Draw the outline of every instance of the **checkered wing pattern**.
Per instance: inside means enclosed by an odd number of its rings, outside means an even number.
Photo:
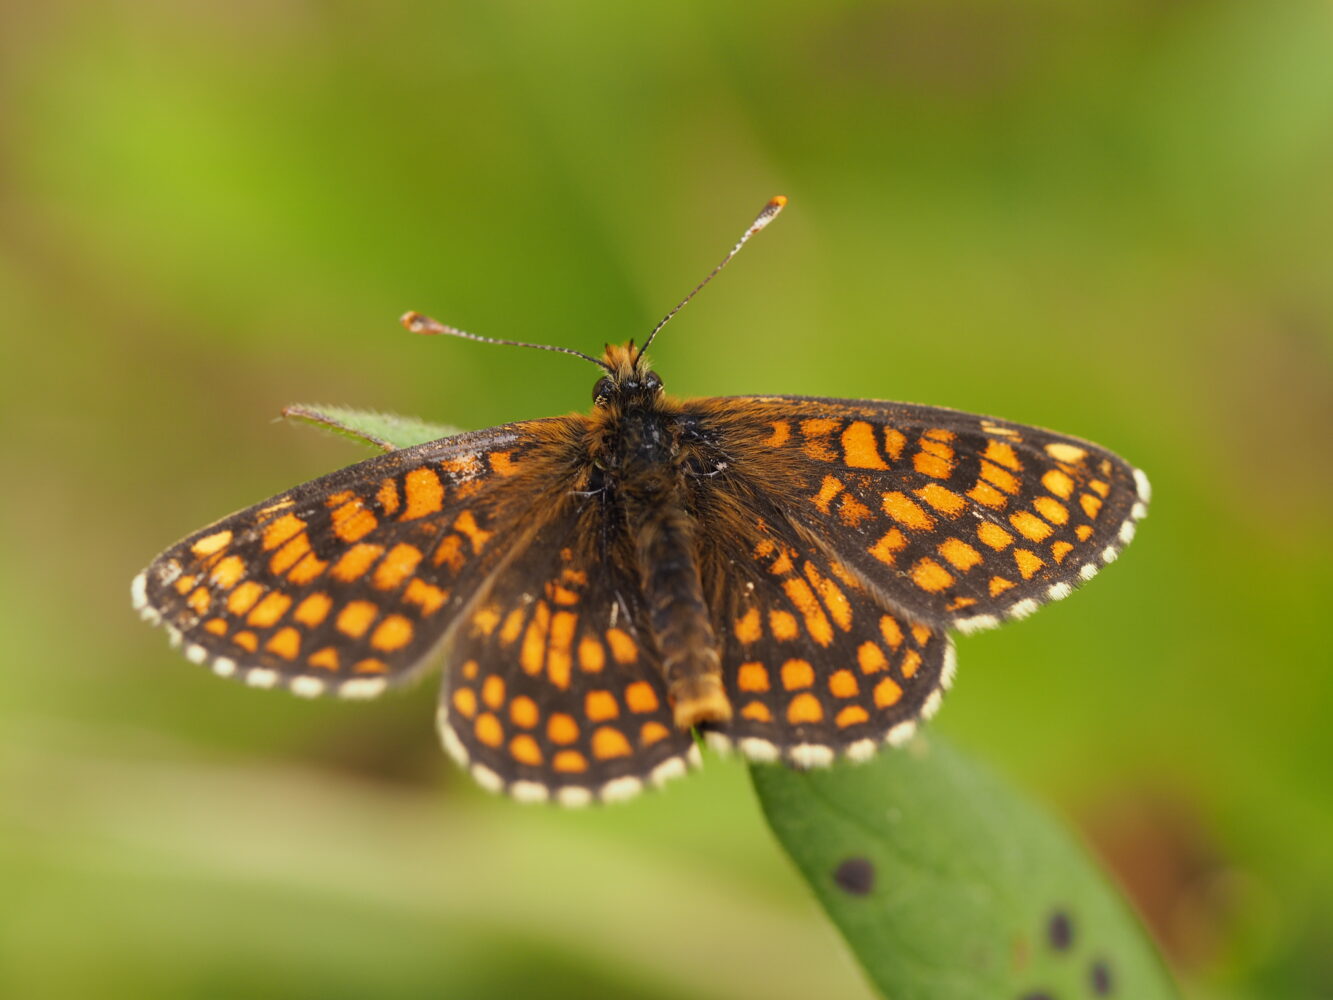
[[[373,696],[416,673],[457,615],[520,538],[536,524],[549,483],[552,457],[571,434],[568,417],[502,426],[387,453],[300,486],[202,529],[163,553],[134,582],[134,599],[144,617],[164,624],[189,659],[258,687],[284,686],[301,695]]]
[[[508,563],[486,594],[467,612],[450,644],[438,720],[445,745],[483,786],[529,801],[553,800],[568,805],[625,798],[684,772],[699,759],[690,732],[675,728],[658,654],[645,628],[638,581],[602,554],[603,514],[598,498],[568,494],[532,544]]]
[[[783,511],[790,522],[910,620],[967,632],[1030,614],[1042,603],[1063,597],[1113,559],[1132,536],[1150,496],[1146,477],[1114,454],[1088,442],[1023,425],[940,408],[895,403],[791,397],[746,397],[691,401],[687,406],[701,453],[754,492],[784,498]]]
[[[944,630],[911,621],[890,608],[843,564],[804,541],[777,516],[755,521],[753,529],[735,538],[740,552],[709,560],[719,636],[723,644],[724,683],[734,714],[728,723],[709,723],[705,728],[710,743],[734,746],[751,760],[783,760],[800,768],[828,764],[838,755],[865,760],[884,742],[897,746],[912,736],[918,719],[932,716],[953,676],[954,662],[952,645]]]

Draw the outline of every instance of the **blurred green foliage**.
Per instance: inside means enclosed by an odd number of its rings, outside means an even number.
[[[580,347],[641,335],[708,268],[769,194],[791,195],[790,208],[654,345],[658,370],[680,395],[779,392],[907,399],[1002,415],[1098,440],[1149,471],[1156,503],[1133,548],[1083,593],[1027,622],[960,642],[960,680],[935,725],[1071,815],[1138,899],[1192,997],[1263,998],[1333,993],[1333,801],[1333,688],[1323,632],[1330,592],[1333,389],[1333,10],[1318,0],[1071,5],[1048,0],[763,4],[155,2],[56,1],[0,6],[0,328],[3,332],[4,517],[0,519],[0,994],[8,996],[513,996],[788,997],[869,995],[867,986],[764,829],[740,764],[712,759],[703,774],[631,805],[579,814],[521,808],[477,793],[434,746],[431,688],[372,705],[311,704],[222,683],[185,663],[129,612],[127,582],[158,549],[208,520],[364,455],[357,447],[272,422],[284,403],[314,398],[472,427],[586,407],[593,373],[559,356],[407,336],[394,320],[411,307],[480,332]]]

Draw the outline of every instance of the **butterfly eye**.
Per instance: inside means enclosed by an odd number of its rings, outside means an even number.
[[[650,392],[657,392],[661,390],[663,384],[661,378],[654,372],[650,372],[646,374],[643,384],[646,390]]]
[[[613,389],[613,381],[609,378],[603,377],[595,384],[592,396],[594,403],[600,405],[611,393]]]

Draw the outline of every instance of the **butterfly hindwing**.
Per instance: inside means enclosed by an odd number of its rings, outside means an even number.
[[[1063,597],[1117,556],[1145,512],[1150,488],[1143,474],[1100,446],[1036,428],[941,408],[905,404],[795,397],[743,397],[691,401],[685,405],[702,465],[718,467],[718,479],[735,478],[734,487],[788,498],[784,508],[794,524],[912,620],[968,631],[1027,615],[1042,603]]]
[[[440,639],[454,615],[502,559],[507,546],[534,523],[543,492],[535,484],[549,477],[553,455],[569,417],[502,426],[389,452],[299,486],[198,531],[160,555],[134,583],[134,598],[142,614],[165,625],[190,659],[258,687],[285,686],[301,695],[335,694],[366,698],[414,674]]]

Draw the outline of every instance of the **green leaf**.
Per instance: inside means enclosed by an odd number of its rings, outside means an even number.
[[[894,1000],[1019,1000],[1040,997],[1061,1000],[1114,996],[1152,1000],[1179,996],[1155,948],[1127,904],[1069,832],[1041,808],[933,735],[859,765],[847,763],[825,770],[798,772],[779,765],[753,765],[749,772],[771,828],[842,933],[878,991]]]
[[[456,428],[432,424],[415,418],[371,411],[363,411],[334,406],[290,404],[281,411],[284,418],[318,427],[386,451],[398,449],[460,433]]]

